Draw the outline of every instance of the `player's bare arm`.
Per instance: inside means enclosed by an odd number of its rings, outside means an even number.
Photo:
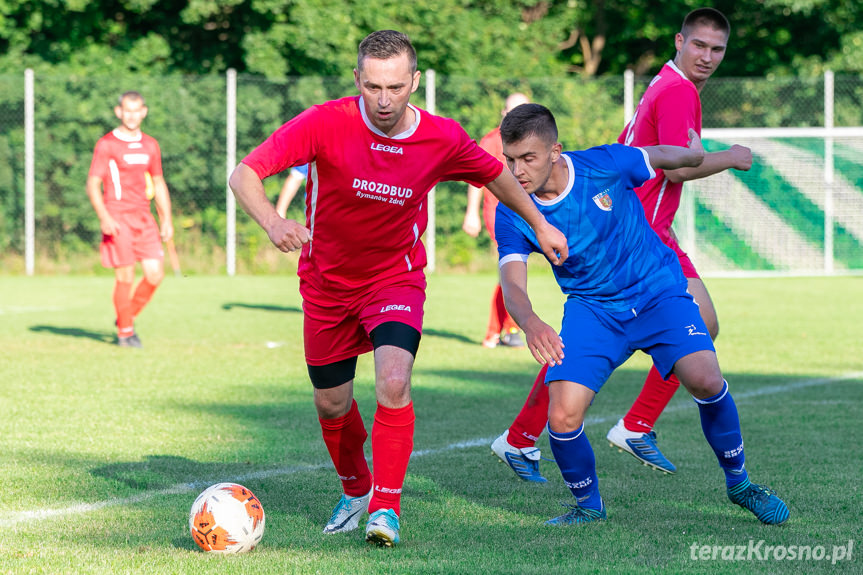
[[[467,191],[467,207],[464,216],[462,230],[472,237],[477,238],[481,230],[480,208],[482,196],[481,189],[469,184]]]
[[[160,225],[160,235],[163,242],[167,242],[173,238],[174,230],[172,220],[171,199],[164,176],[152,176],[154,188],[154,200],[156,207]]]
[[[563,233],[555,228],[547,222],[534,203],[508,169],[504,169],[498,177],[486,186],[502,203],[510,208],[525,220],[534,230],[541,248],[548,259],[555,265],[560,265],[568,258],[568,243]]]
[[[119,234],[119,226],[107,210],[105,206],[102,194],[102,181],[99,177],[89,176],[86,183],[86,190],[91,203],[98,216],[100,223],[101,232],[105,235],[113,236]]]
[[[726,150],[705,154],[704,160],[701,165],[696,168],[683,168],[666,171],[665,175],[670,181],[675,183],[703,178],[731,169],[743,171],[748,171],[751,167],[753,160],[751,149],[747,147],[736,144]]]
[[[689,134],[690,141],[688,147],[665,145],[651,146],[647,146],[642,149],[647,153],[651,165],[654,169],[673,170],[679,168],[697,168],[704,162],[705,154],[700,138],[694,130],[690,129]]]
[[[500,281],[507,310],[519,326],[523,330],[528,348],[539,363],[545,363],[549,365],[560,365],[564,356],[562,340],[556,330],[541,320],[533,310],[527,291],[527,266],[525,262],[519,261],[510,261],[500,267]]]
[[[266,195],[262,181],[253,170],[241,162],[233,172],[229,180],[229,184],[240,206],[266,231],[271,242],[283,252],[290,252],[300,249],[312,239],[310,230],[301,224],[293,220],[287,220],[280,217]]]

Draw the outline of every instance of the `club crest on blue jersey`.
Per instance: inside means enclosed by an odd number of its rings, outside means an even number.
[[[592,198],[595,203],[598,207],[604,211],[611,211],[613,202],[611,197],[608,192],[608,190],[604,190],[604,191],[596,195]]]

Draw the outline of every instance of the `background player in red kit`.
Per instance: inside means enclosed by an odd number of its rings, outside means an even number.
[[[133,321],[149,301],[164,276],[162,241],[169,241],[173,236],[170,195],[163,176],[160,149],[156,140],[141,131],[140,126],[147,114],[148,109],[141,94],[133,90],[122,94],[114,111],[121,124],[98,141],[95,148],[86,185],[88,196],[99,218],[103,236],[100,249],[102,264],[115,269],[115,286],[113,295],[118,333],[118,345],[126,347],[141,347],[141,342],[134,330]],[[142,263],[143,277],[133,292],[136,260]],[[150,198],[154,198],[160,222],[158,227],[150,211]]]
[[[507,346],[520,347],[524,345],[517,325],[507,311],[503,299],[500,283],[498,282],[493,293],[488,327],[481,345],[492,349],[500,344]],[[462,227],[464,231],[473,237],[477,237],[481,231],[480,214],[480,204],[482,204],[482,218],[495,250],[496,246],[494,228],[495,216],[498,200],[487,188],[478,188],[469,184],[467,194],[467,206]],[[503,164],[505,160],[503,153],[499,127],[495,127],[479,141],[479,145]],[[528,97],[521,93],[513,93],[507,97],[504,108],[501,113],[502,117],[515,107],[530,101]]]
[[[631,120],[618,138],[618,142],[637,147],[660,145],[687,146],[689,128],[701,134],[701,105],[699,92],[724,58],[731,25],[722,13],[712,8],[701,8],[691,12],[685,17],[681,30],[675,37],[676,57],[665,64],[646,90]],[[672,229],[673,220],[679,206],[683,182],[709,176],[728,169],[749,170],[753,161],[750,148],[735,145],[726,150],[707,154],[701,166],[667,171],[657,170],[656,176],[635,190],[644,208],[648,221],[663,242],[675,251],[688,281],[688,290],[698,304],[701,315],[713,340],[718,334],[717,315],[708,291],[687,254],[680,247]],[[666,382],[653,366],[640,393],[630,410],[606,435],[610,443],[628,452],[647,465],[668,473],[676,472],[676,468],[658,449],[653,426],[680,384],[673,375]],[[548,398],[544,368],[538,376],[524,406],[511,427],[493,442],[492,450],[524,480],[545,482],[538,469],[538,452],[533,445],[547,422]]]
[[[401,490],[413,445],[414,413],[410,393],[410,376],[421,333],[425,287],[426,252],[420,238],[427,225],[427,193],[441,180],[465,180],[477,186],[485,185],[505,203],[521,214],[538,233],[543,250],[553,263],[561,263],[567,256],[565,237],[544,220],[529,197],[497,160],[479,148],[455,121],[431,115],[409,104],[409,97],[420,85],[415,52],[407,36],[389,29],[372,33],[361,42],[354,76],[359,95],[314,106],[283,125],[240,163],[229,180],[240,205],[266,230],[271,241],[284,252],[302,249],[298,272],[303,300],[305,354],[323,436],[344,492],[323,532],[334,533],[355,530],[364,511],[371,513],[366,526],[366,540],[387,547],[398,543]],[[279,217],[264,192],[263,178],[309,162],[305,225]],[[377,407],[371,437],[374,477],[362,452],[367,433],[352,393],[357,355],[374,350]]]

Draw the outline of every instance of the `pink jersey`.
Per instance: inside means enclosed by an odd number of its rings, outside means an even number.
[[[142,210],[150,211],[150,201],[147,195],[147,172],[152,176],[162,176],[161,155],[159,145],[155,139],[142,133],[136,138],[128,138],[115,129],[101,138],[96,144],[88,176],[101,179],[104,191],[103,197],[106,208],[112,212]]]
[[[688,142],[688,130],[692,127],[700,136],[701,130],[701,104],[696,86],[669,60],[652,80],[635,110],[635,114],[618,139],[619,143],[639,147],[659,145],[687,146]],[[672,236],[671,227],[680,202],[683,182],[673,183],[666,179],[663,170],[656,169],[656,176],[635,190],[640,199],[649,223],[665,244],[676,243]]]
[[[354,292],[372,285],[383,286],[396,283],[403,274],[421,271],[426,264],[426,252],[420,239],[428,223],[427,194],[439,181],[460,180],[481,187],[499,176],[503,168],[500,162],[482,150],[455,121],[433,115],[414,107],[416,121],[406,132],[388,138],[368,121],[359,95],[314,106],[283,125],[242,161],[262,179],[293,166],[310,163],[306,201],[306,226],[312,231],[312,241],[302,248],[298,272],[301,279],[314,285],[317,293]]]
[[[483,217],[485,225],[493,243],[495,242],[494,224],[496,211],[499,200],[486,188],[482,188],[483,196]],[[496,158],[505,166],[505,158],[503,154],[500,128],[496,127],[482,138],[479,143],[480,147]]]

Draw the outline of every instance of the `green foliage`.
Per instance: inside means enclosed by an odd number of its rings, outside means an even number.
[[[49,256],[97,244],[99,230],[83,188],[94,142],[117,124],[111,110],[117,94],[129,88],[144,92],[151,110],[143,129],[159,140],[176,213],[197,225],[199,212],[220,213],[226,194],[224,70],[239,69],[238,160],[283,122],[315,103],[355,93],[351,76],[358,42],[373,29],[394,28],[408,32],[417,48],[420,69],[437,71],[437,113],[455,118],[477,139],[498,124],[504,97],[516,89],[549,106],[557,117],[564,147],[579,148],[614,141],[623,123],[621,71],[633,67],[646,77],[673,54],[673,38],[683,15],[695,6],[688,0],[667,0],[657,3],[582,0],[518,1],[443,0],[439,2],[323,0],[215,0],[156,1],[6,0],[0,6],[0,66],[6,75],[0,83],[0,186],[9,192],[0,196],[0,249],[23,249],[23,69],[36,70],[37,225],[39,245]],[[846,0],[748,0],[715,4],[732,19],[732,36],[720,76],[769,76],[767,81],[716,78],[704,89],[704,126],[817,125],[823,123],[823,91],[819,74],[827,66],[860,72],[860,6]],[[464,184],[444,184],[439,187],[438,216],[439,247],[449,261],[472,264],[460,229],[464,204]],[[863,124],[863,81],[860,77],[836,76],[836,125]],[[585,79],[586,45],[597,51],[599,79]],[[212,229],[188,229],[218,248],[225,242]],[[479,240],[480,258],[484,259],[487,239]],[[799,80],[780,76],[788,72],[807,76]],[[281,182],[267,183],[273,198]],[[425,105],[422,89],[412,101]]]
[[[645,75],[658,69],[673,53],[673,39],[685,14],[699,4],[688,0],[664,0],[656,2],[569,0],[518,1],[440,0],[433,2],[334,0],[257,0],[251,3],[238,0],[131,0],[123,2],[68,0],[6,0],[0,7],[0,60],[3,69],[13,73],[42,62],[50,64],[71,63],[83,69],[135,71],[141,73],[220,73],[230,67],[270,78],[310,74],[331,76],[346,73],[354,66],[357,43],[374,29],[393,28],[407,32],[414,39],[422,65],[452,75],[531,77],[562,73],[617,74],[630,67]],[[713,5],[726,13],[732,24],[730,48],[720,75],[758,76],[771,71],[795,74],[814,70],[827,61],[838,70],[859,71],[861,5],[850,0],[720,0]]]

